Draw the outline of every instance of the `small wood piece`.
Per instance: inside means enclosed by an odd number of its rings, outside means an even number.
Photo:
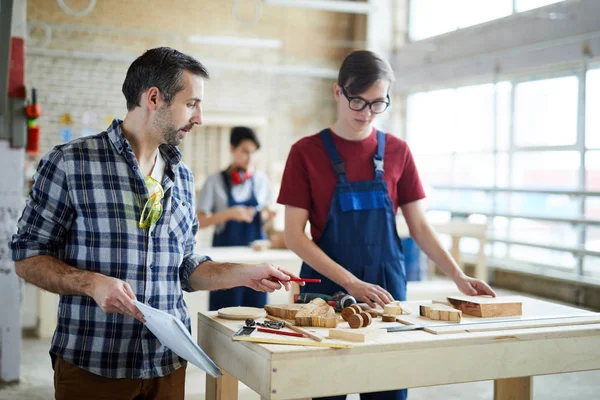
[[[372,318],[370,314],[366,312],[363,312],[360,314],[363,319],[363,322],[362,327],[366,327],[370,325],[372,321]]]
[[[465,314],[483,318],[492,317],[521,316],[522,314],[522,301],[515,301],[499,298],[494,298],[487,296],[452,296],[447,298],[448,302],[455,308],[460,310]]]
[[[296,313],[295,320],[295,325],[300,326],[309,326],[333,328],[337,326],[338,317],[336,316],[335,311],[327,302],[320,298],[315,298],[305,305]]]
[[[380,313],[375,310],[371,309],[365,311],[371,315],[371,317],[375,318],[381,315]]]
[[[384,310],[384,314],[395,315],[402,315],[402,307],[400,304],[396,303],[388,303],[390,304],[386,304]]]
[[[329,329],[329,338],[334,339],[338,339],[356,342],[365,342],[382,336],[388,333],[386,329],[369,328],[367,329],[360,328],[362,329],[349,330],[347,329]]]
[[[353,304],[348,307],[350,307],[355,309],[358,314],[362,312],[363,311],[361,307],[357,304]]]
[[[433,320],[460,322],[462,317],[462,312],[444,304],[434,303],[428,304],[420,305],[419,310],[420,315]]]
[[[396,315],[383,314],[382,317],[382,321],[385,322],[396,322]]]
[[[348,321],[349,318],[353,315],[357,313],[355,309],[351,307],[347,307],[343,309],[341,315],[344,321]]]
[[[265,317],[267,314],[264,309],[257,308],[253,307],[226,307],[218,310],[218,316],[225,319],[238,320],[244,320],[249,318],[254,319]]]
[[[350,327],[350,328],[355,329],[362,327],[364,321],[363,320],[362,316],[359,314],[354,314],[349,318],[348,323]]]
[[[265,309],[268,314],[277,317],[289,320],[294,320],[296,326],[309,326],[335,328],[337,325],[338,318],[333,307],[329,306],[324,300],[317,298],[306,304],[265,305]]]

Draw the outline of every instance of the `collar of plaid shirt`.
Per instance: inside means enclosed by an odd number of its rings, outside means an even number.
[[[160,151],[166,163],[163,185],[165,192],[162,217],[150,228],[141,229],[137,226],[141,208],[149,195],[130,145],[121,132],[121,121],[115,120],[105,132],[73,141],[56,147],[43,157],[34,178],[33,189],[10,245],[13,259],[18,260],[37,255],[51,255],[75,267],[115,277],[130,284],[139,301],[175,315],[190,329],[190,319],[183,298],[183,290],[191,291],[190,276],[197,266],[209,258],[193,252],[198,224],[195,212],[193,174],[181,160],[181,154],[174,146],[161,145]],[[95,374],[113,378],[150,378],[166,375],[183,365],[184,361],[164,346],[139,322],[128,316],[103,312],[90,297],[65,295],[60,297],[57,327],[51,344],[51,353]]]

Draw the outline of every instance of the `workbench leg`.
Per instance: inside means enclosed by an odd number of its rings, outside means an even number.
[[[498,379],[494,381],[494,400],[533,400],[533,385],[532,376],[528,377],[524,377],[504,379]]]
[[[223,370],[223,375],[217,379],[207,374],[206,378],[205,400],[238,400],[238,380],[228,373]]]

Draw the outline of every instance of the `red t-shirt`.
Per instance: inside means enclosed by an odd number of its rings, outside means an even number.
[[[308,210],[313,240],[318,241],[324,229],[330,207],[335,186],[338,180],[319,134],[315,134],[300,140],[292,146],[283,175],[278,203]],[[406,142],[390,134],[386,134],[386,142],[384,158],[384,178],[387,183],[390,197],[396,214],[398,207],[424,198],[425,194],[411,153]],[[345,165],[348,181],[372,180],[375,176],[373,157],[376,152],[377,142],[376,130],[374,128],[370,136],[360,141],[350,141],[338,136],[332,131],[333,141]]]

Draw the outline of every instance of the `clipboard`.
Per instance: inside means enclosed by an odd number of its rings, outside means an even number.
[[[216,365],[197,344],[185,326],[179,319],[168,313],[149,306],[138,301],[135,301],[135,305],[144,316],[146,321],[145,325],[158,339],[162,344],[170,349],[184,359],[200,368],[213,377],[216,378],[222,375],[221,371]]]

